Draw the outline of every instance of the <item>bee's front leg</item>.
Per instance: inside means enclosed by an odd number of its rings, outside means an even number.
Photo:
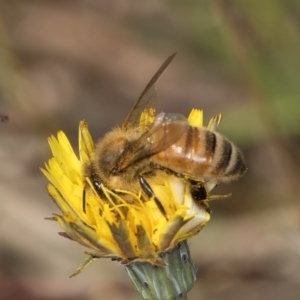
[[[93,172],[91,172],[89,177],[95,189],[99,196],[100,195],[103,199],[102,183],[99,177]],[[83,191],[82,200],[82,208],[84,213],[86,213],[86,194],[87,184],[86,182]]]

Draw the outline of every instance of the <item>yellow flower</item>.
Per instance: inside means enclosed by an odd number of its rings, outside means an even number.
[[[119,261],[123,264],[128,264],[135,261],[145,261],[158,266],[165,266],[164,261],[160,258],[160,253],[169,251],[180,242],[189,238],[198,233],[210,219],[210,212],[207,202],[197,203],[192,199],[188,183],[181,178],[169,175],[162,171],[158,172],[154,178],[149,180],[149,184],[166,211],[165,217],[154,199],[148,199],[142,192],[135,194],[129,191],[112,191],[102,185],[102,191],[101,195],[95,189],[90,179],[84,177],[83,167],[90,164],[94,149],[94,144],[85,121],[81,121],[79,127],[79,159],[75,154],[73,149],[67,137],[62,131],[58,132],[57,137],[52,136],[48,139],[53,156],[42,171],[49,181],[48,190],[49,194],[61,211],[61,214],[54,214],[54,218],[48,218],[58,221],[64,232],[59,234],[75,241],[89,249],[85,253],[89,255],[84,262],[71,276],[78,274],[88,264],[95,258],[106,257]],[[154,121],[155,111],[146,109],[141,116],[140,131],[144,131]],[[203,112],[199,110],[192,110],[188,119],[191,126],[203,126]],[[221,114],[210,121],[208,127],[211,131],[216,129],[221,119]],[[208,193],[215,186],[206,186]],[[82,198],[85,190],[85,204]]]

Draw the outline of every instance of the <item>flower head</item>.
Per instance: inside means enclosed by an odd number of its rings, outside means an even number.
[[[55,214],[53,219],[57,221],[65,232],[59,234],[75,241],[89,249],[85,251],[89,256],[73,275],[77,274],[90,262],[95,258],[106,257],[119,261],[123,264],[128,264],[135,261],[145,261],[158,266],[165,266],[160,254],[169,251],[180,242],[194,236],[206,225],[210,218],[210,210],[206,200],[196,204],[191,194],[189,183],[183,179],[169,174],[163,171],[157,171],[156,176],[148,180],[150,186],[164,208],[166,215],[164,215],[155,199],[149,198],[141,191],[136,194],[129,190],[113,191],[102,185],[100,194],[93,185],[91,178],[85,177],[83,170],[85,166],[91,164],[94,148],[94,144],[85,121],[81,121],[79,127],[79,159],[75,154],[73,149],[67,137],[62,131],[58,132],[57,137],[52,136],[48,139],[53,156],[42,171],[49,181],[48,190],[49,194],[61,211],[61,214]],[[140,131],[144,132],[153,121],[155,114],[152,110],[146,110],[141,114]],[[203,127],[203,111],[193,109],[188,119],[191,126]],[[209,121],[208,129],[215,130],[220,122],[221,114]],[[205,187],[208,194],[214,186],[208,184]]]

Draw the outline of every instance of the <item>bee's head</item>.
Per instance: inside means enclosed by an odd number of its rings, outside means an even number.
[[[124,171],[120,169],[120,164],[122,159],[122,155],[124,151],[130,143],[126,134],[121,129],[117,128],[106,135],[103,139],[99,141],[96,147],[93,159],[94,168],[101,179],[105,181],[109,181],[111,177],[115,177],[120,175]]]

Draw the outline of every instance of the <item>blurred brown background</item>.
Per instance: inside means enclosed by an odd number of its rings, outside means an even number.
[[[51,157],[46,137],[64,129],[76,148],[78,123],[83,119],[88,120],[93,138],[98,139],[113,126],[120,124],[148,81],[165,59],[176,50],[178,54],[159,82],[159,93],[164,111],[186,114],[194,107],[205,109],[206,122],[215,114],[222,112],[224,117],[219,130],[243,149],[250,169],[242,180],[217,189],[216,193],[234,193],[229,200],[212,203],[213,214],[210,222],[200,235],[190,241],[193,259],[198,268],[198,277],[189,299],[251,300],[256,299],[300,299],[300,207],[299,203],[300,71],[300,1],[295,0],[267,0],[263,1],[211,0],[144,1],[130,0],[107,1],[93,0],[0,0],[0,114],[9,116],[9,121],[0,125],[0,299],[87,299],[141,299],[131,285],[123,267],[116,262],[100,259],[72,280],[67,279],[84,258],[81,246],[57,236],[59,228],[56,223],[42,220],[57,209],[48,197],[46,189],[47,182],[38,169]]]

